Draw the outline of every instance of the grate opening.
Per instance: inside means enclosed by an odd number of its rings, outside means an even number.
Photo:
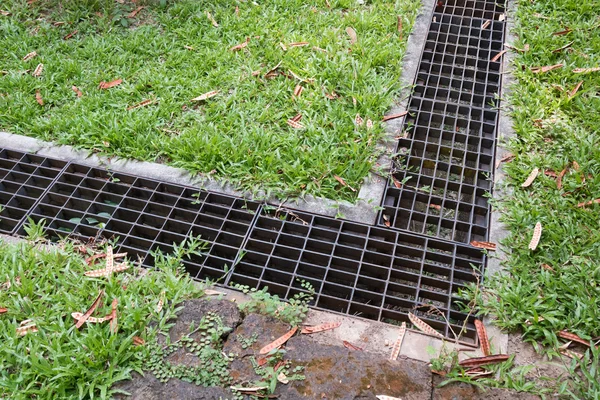
[[[435,13],[442,13],[448,16],[461,16],[470,18],[474,18],[490,20],[498,20],[499,16],[505,12],[505,1],[485,0],[442,0],[437,3],[435,7]]]

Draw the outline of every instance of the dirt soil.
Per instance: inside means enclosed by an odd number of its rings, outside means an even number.
[[[319,399],[323,400],[344,399],[375,399],[382,395],[407,400],[446,399],[450,400],[473,399],[489,400],[512,399],[536,399],[537,397],[527,394],[495,389],[481,392],[471,386],[450,384],[441,388],[436,387],[442,381],[437,377],[433,377],[426,363],[405,358],[391,361],[379,354],[346,348],[343,344],[323,344],[314,338],[320,333],[309,335],[296,335],[287,342],[285,358],[290,361],[292,366],[304,366],[305,379],[277,385],[275,395],[280,399]],[[195,326],[209,311],[221,316],[224,325],[234,329],[224,339],[224,352],[237,354],[230,366],[230,374],[233,378],[233,386],[240,386],[258,379],[250,359],[258,354],[259,349],[289,331],[290,326],[272,318],[256,314],[242,315],[233,301],[197,299],[185,303],[174,326],[169,333],[171,340],[175,340],[190,331],[190,324]],[[176,379],[171,379],[165,384],[161,383],[149,372],[142,376],[136,373],[132,380],[119,383],[117,388],[130,394],[130,396],[117,396],[121,399],[155,400],[164,399],[231,399],[235,397],[228,388],[202,387]],[[182,348],[168,357],[170,362],[191,366],[198,365],[196,357]],[[524,363],[536,362],[533,355],[522,348],[516,357]],[[248,338],[255,334],[258,338],[250,347],[243,349],[239,337]]]

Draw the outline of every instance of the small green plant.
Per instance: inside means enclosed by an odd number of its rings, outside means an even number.
[[[27,236],[27,240],[34,242],[41,241],[45,240],[45,230],[46,220],[42,219],[37,222],[34,221],[30,218],[28,218],[28,223],[24,227]]]
[[[279,381],[285,382],[299,380],[304,380],[305,376],[300,373],[305,369],[301,366],[297,366],[292,369],[289,361],[284,361],[285,350],[279,349],[275,349],[267,355],[267,362],[263,365],[259,365],[258,361],[253,356],[251,359],[255,373],[263,379],[259,381],[251,383],[258,387],[266,387],[267,394],[273,394]]]
[[[586,399],[594,400],[600,398],[600,348],[596,345],[592,343],[591,347],[587,350],[581,359],[573,359],[569,367],[569,379],[565,379],[561,384],[559,389],[559,393],[568,397],[573,400]]]
[[[250,347],[257,341],[258,335],[256,332],[249,337],[247,339],[246,337],[240,334],[237,337],[241,344],[242,349],[246,349]]]

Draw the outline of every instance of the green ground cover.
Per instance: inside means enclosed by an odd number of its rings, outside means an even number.
[[[148,3],[131,18],[127,16],[140,4],[110,1],[5,0],[1,4],[0,27],[0,47],[3,55],[0,64],[0,129],[108,154],[143,160],[155,160],[231,181],[239,188],[255,191],[259,189],[282,196],[311,194],[336,199],[353,199],[357,194],[349,187],[358,188],[373,166],[377,154],[375,146],[383,131],[381,118],[393,103],[400,87],[401,58],[421,1],[415,0],[321,0],[309,2],[290,0],[262,3],[251,1],[220,2],[185,0]],[[374,121],[372,129],[355,126],[355,115]],[[99,83],[122,79],[120,86],[99,90]],[[302,129],[294,129],[287,121],[300,113]],[[202,102],[190,100],[213,90],[219,94]],[[44,64],[40,77],[33,76],[37,65]],[[247,46],[237,51],[230,49],[248,40]],[[23,62],[24,57],[35,50],[37,56]],[[128,110],[148,99],[151,104]],[[345,180],[347,187],[334,178],[335,174]],[[300,95],[293,95],[299,85],[303,90]],[[78,98],[74,86],[83,94]],[[37,92],[43,105],[36,102]]]

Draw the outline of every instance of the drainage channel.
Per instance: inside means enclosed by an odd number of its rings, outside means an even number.
[[[45,219],[46,233],[53,241],[65,236],[86,241],[91,237],[102,237],[117,241],[118,252],[127,252],[131,259],[146,267],[153,267],[155,251],[171,252],[174,245],[191,236],[199,236],[209,245],[204,253],[183,261],[188,272],[197,280],[225,278],[224,285],[237,283],[256,288],[268,287],[270,292],[287,299],[302,291],[301,280],[310,282],[317,293],[312,305],[316,308],[396,324],[408,321],[408,312],[414,312],[447,337],[452,337],[452,330],[459,333],[466,320],[466,330],[462,336],[463,343],[474,342],[476,337],[471,317],[460,311],[457,295],[458,290],[477,280],[476,272],[483,269],[486,257],[479,250],[471,247],[389,229],[276,207],[240,198],[87,166],[5,149],[0,152],[0,198],[4,206],[0,215],[0,233],[24,235],[28,219],[38,222]],[[425,304],[434,305],[438,311],[434,314]]]
[[[504,44],[505,20],[504,1],[440,0],[435,7],[420,62],[402,131],[398,138],[396,152],[377,224],[457,242],[484,241],[488,239],[491,209],[488,202],[492,189],[496,139],[499,114],[502,51]]]

